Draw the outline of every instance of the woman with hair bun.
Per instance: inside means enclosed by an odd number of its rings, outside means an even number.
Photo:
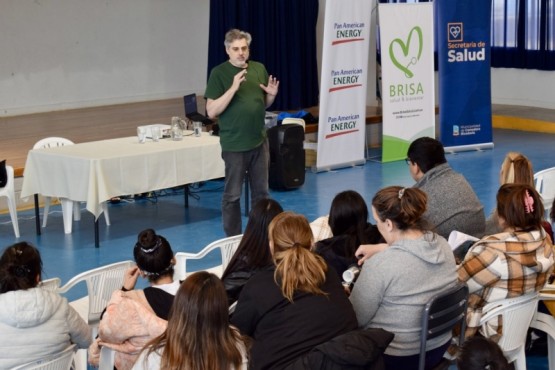
[[[254,341],[249,362],[249,369],[281,369],[308,352],[314,347],[335,337],[357,328],[355,315],[336,273],[330,269],[322,258],[311,251],[312,243],[312,232],[308,222],[304,216],[290,212],[284,212],[277,215],[270,224],[268,233],[270,248],[273,257],[274,265],[257,273],[245,285],[239,297],[237,306],[231,320],[241,333],[252,337]]]
[[[495,317],[482,326],[479,325],[482,314],[482,308],[488,303],[507,298],[516,297],[542,290],[553,268],[554,259],[551,242],[542,226],[544,209],[541,198],[533,186],[526,184],[504,184],[499,189],[497,196],[497,214],[502,232],[485,237],[471,246],[458,270],[459,280],[467,283],[470,293],[467,318],[467,327],[466,336],[474,335],[478,330],[485,338],[502,334],[502,327]]]
[[[45,357],[63,351],[72,343],[76,343],[79,348],[86,348],[91,342],[92,333],[88,325],[68,303],[66,298],[53,291],[40,288],[42,269],[42,261],[39,251],[27,242],[20,242],[5,249],[0,259],[0,369],[10,369]]]
[[[454,285],[457,279],[455,260],[447,241],[442,237],[429,231],[428,226],[422,217],[426,210],[427,195],[421,189],[392,186],[379,190],[372,199],[372,213],[381,234],[387,244],[362,246],[357,251],[357,255],[361,255],[364,262],[359,276],[350,296],[357,317],[359,328],[382,328],[396,335],[385,351],[384,358],[386,369],[417,369],[418,365],[422,310],[431,298]],[[450,332],[429,341],[426,364],[434,367],[441,359],[450,342],[451,337]]]
[[[89,348],[89,363],[94,366],[98,366],[100,347],[106,345],[116,351],[115,362],[117,370],[125,370],[131,368],[144,344],[154,337],[159,335],[165,330],[170,309],[181,282],[173,280],[175,260],[173,251],[168,241],[151,229],[147,229],[139,233],[133,252],[136,266],[132,267],[126,272],[123,285],[121,290],[114,292],[101,319],[99,326],[98,337]],[[140,275],[149,281],[150,286],[142,290],[133,290]]]

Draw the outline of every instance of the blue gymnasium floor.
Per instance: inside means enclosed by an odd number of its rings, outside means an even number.
[[[78,273],[103,265],[132,258],[132,250],[138,233],[145,228],[153,228],[168,239],[175,252],[182,251],[196,252],[212,241],[224,237],[221,223],[220,204],[223,187],[222,179],[204,183],[193,189],[195,198],[190,198],[189,208],[185,210],[182,190],[167,190],[157,193],[157,198],[144,198],[124,200],[118,204],[109,204],[111,226],[106,226],[102,217],[100,221],[100,248],[94,248],[93,218],[89,212],[82,212],[81,221],[73,223],[73,233],[67,236],[63,232],[61,206],[51,207],[47,228],[42,228],[42,235],[36,236],[33,210],[19,211],[20,238],[37,246],[41,253],[44,265],[44,278],[60,277],[63,284]],[[395,185],[411,186],[413,182],[404,161],[384,164],[369,160],[366,165],[317,174],[307,171],[304,186],[294,191],[272,191],[271,196],[282,204],[284,209],[302,213],[310,220],[327,213],[334,195],[342,190],[351,189],[360,192],[369,204],[376,191],[384,186]],[[455,170],[464,174],[473,187],[485,208],[486,216],[491,212],[495,204],[499,170],[502,161],[507,151],[520,151],[532,161],[535,172],[555,165],[555,135],[548,134],[496,129],[494,133],[494,150],[464,152],[447,155],[448,161]],[[16,243],[8,214],[0,214],[0,248]],[[547,357],[529,356],[527,360],[529,370],[547,369]],[[86,294],[84,285],[67,294],[70,300]],[[214,252],[197,267],[220,259]],[[371,150],[370,156],[379,156],[380,150]],[[243,216],[243,227],[248,219]]]

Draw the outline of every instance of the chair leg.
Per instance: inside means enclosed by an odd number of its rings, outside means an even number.
[[[12,223],[14,231],[16,238],[20,238],[19,228],[18,224],[17,207],[15,198],[11,196],[7,198],[8,202],[8,206]]]
[[[50,208],[51,202],[51,197],[46,196],[45,198],[44,196],[44,206],[43,221],[42,226],[43,228],[46,227],[47,223],[48,216]]]
[[[73,202],[73,220],[76,221],[80,221],[81,219],[81,213],[80,209],[79,202]]]
[[[555,339],[548,334],[548,358],[549,370],[555,370]]]
[[[108,210],[108,204],[107,202],[103,202],[101,206],[103,211],[104,216],[106,224],[107,225],[109,226],[110,224],[110,220]]]
[[[60,199],[62,205],[62,209],[64,226],[64,233],[67,234],[71,234],[72,232],[72,226],[73,218],[72,220],[73,214],[72,216],[74,204],[74,202],[68,199],[64,198]]]
[[[524,350],[524,346],[521,346],[519,350],[518,351],[516,358],[514,362],[515,366],[515,370],[526,370],[526,359]]]

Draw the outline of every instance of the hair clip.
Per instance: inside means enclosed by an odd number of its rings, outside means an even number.
[[[141,269],[144,275],[149,276],[158,276],[170,271],[173,266],[172,262],[171,264],[164,269],[158,272],[149,272],[142,269]]]
[[[524,200],[525,212],[528,214],[534,211],[534,206],[533,208],[534,203],[534,199],[530,196],[530,194],[528,190],[526,190],[525,193]]]
[[[15,251],[17,255],[22,255],[23,251],[19,249],[16,249]]]
[[[406,188],[403,188],[399,190],[398,195],[398,199],[401,199],[403,196]]]
[[[27,266],[16,266],[14,271],[16,276],[20,278],[23,278],[27,276],[31,271]]]
[[[157,235],[157,239],[156,243],[152,248],[148,249],[144,248],[141,246],[141,251],[148,254],[153,252],[161,246],[162,242],[160,237],[158,236]]]

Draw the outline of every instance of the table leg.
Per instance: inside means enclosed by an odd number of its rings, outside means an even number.
[[[95,244],[95,248],[99,248],[99,223],[98,218],[95,218],[94,223],[94,230]]]
[[[36,228],[36,233],[37,235],[41,235],[40,215],[39,210],[39,199],[38,194],[34,194],[34,206],[35,210]]]
[[[184,187],[185,206],[185,208],[188,208],[189,204],[188,200],[189,194],[189,184],[185,184]]]

